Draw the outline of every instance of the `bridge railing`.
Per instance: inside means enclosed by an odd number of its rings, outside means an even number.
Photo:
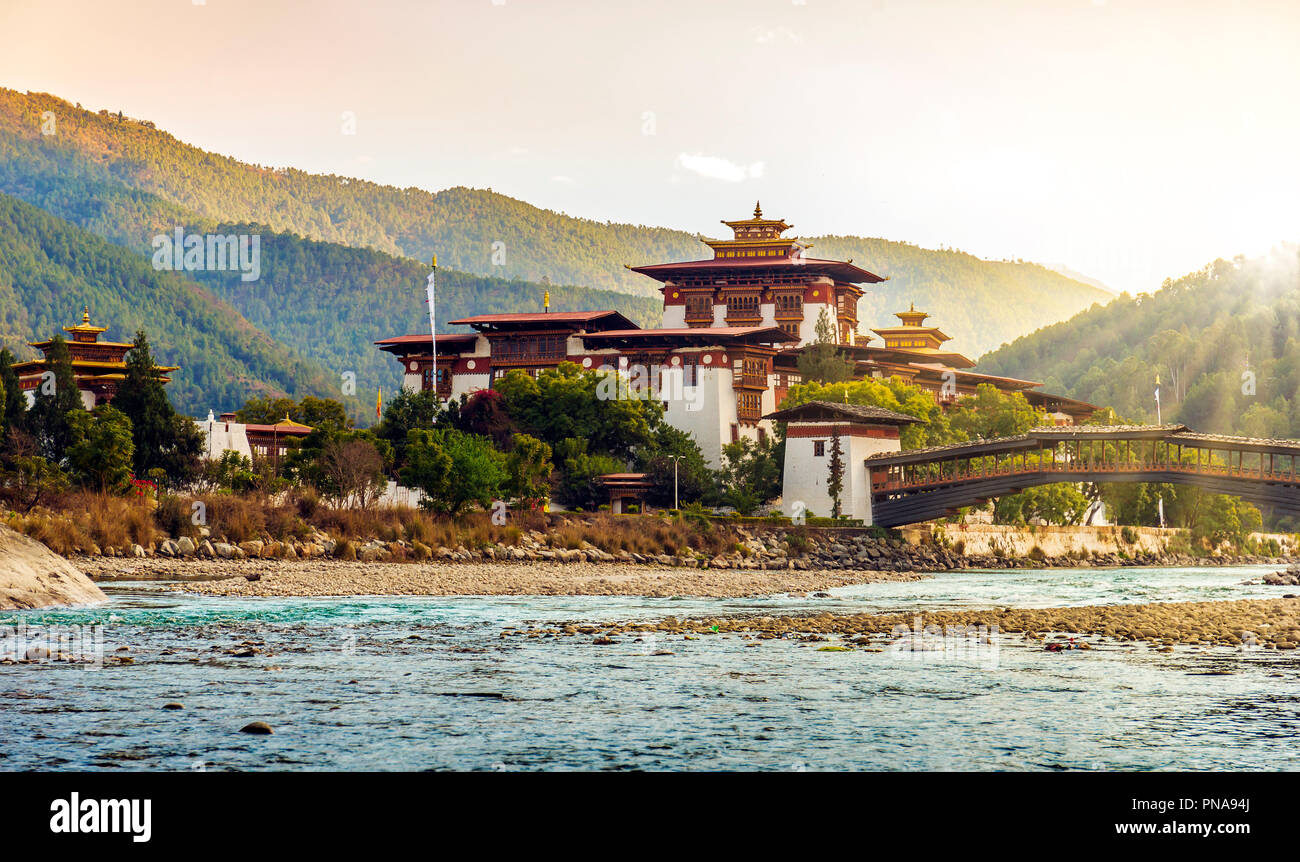
[[[1249,479],[1272,482],[1296,482],[1298,477],[1295,456],[1222,449],[1201,449],[1163,444],[1153,446],[1147,441],[1134,441],[1151,452],[1132,457],[1132,446],[1111,445],[1100,452],[1065,452],[1050,449],[1021,451],[1010,454],[925,459],[872,470],[872,492],[886,494],[903,491],[921,490],[988,478],[1023,475],[1059,474],[1064,478],[1073,475],[1104,473],[1139,473],[1172,472]]]

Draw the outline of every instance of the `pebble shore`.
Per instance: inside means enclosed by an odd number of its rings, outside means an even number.
[[[1300,596],[1291,595],[1287,598],[1183,603],[1162,603],[1035,609],[1008,608],[979,611],[930,611],[923,614],[909,613],[798,616],[728,617],[679,620],[671,617],[656,623],[634,623],[508,630],[504,635],[534,637],[595,636],[593,643],[603,645],[617,643],[620,636],[631,637],[648,634],[694,637],[733,633],[760,639],[791,638],[802,640],[839,639],[845,648],[880,646],[880,637],[934,627],[936,634],[960,628],[981,627],[1050,644],[1074,636],[1094,636],[1096,644],[1107,640],[1144,642],[1159,649],[1171,650],[1175,644],[1211,647],[1245,647],[1290,650],[1300,645]],[[1092,647],[1086,640],[1071,649]]]
[[[841,586],[888,581],[914,581],[931,577],[921,572],[888,572],[863,569],[703,569],[653,565],[617,566],[599,563],[506,562],[443,564],[345,562],[334,560],[187,560],[84,557],[75,561],[95,581],[185,581],[177,589],[209,595],[262,597],[380,595],[620,595],[737,598],[783,593],[804,594]]]

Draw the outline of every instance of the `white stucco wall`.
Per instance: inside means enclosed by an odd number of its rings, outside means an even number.
[[[663,311],[662,322],[661,324],[662,328],[686,328],[685,311],[685,305],[665,305]]]
[[[787,515],[796,516],[797,503],[802,502],[806,513],[821,517],[831,517],[833,504],[827,489],[832,438],[828,435],[819,438],[787,437],[783,475],[782,509]],[[870,479],[863,461],[868,457],[881,452],[899,451],[901,443],[896,439],[844,435],[840,438],[844,453],[844,474],[841,495],[842,515],[862,521],[871,524]],[[814,442],[823,440],[825,455],[814,456]]]
[[[822,302],[805,302],[803,309],[803,318],[800,323],[799,334],[800,339],[799,346],[815,343],[817,338],[816,329],[822,311],[827,310],[833,325],[837,325],[837,317],[835,309],[828,303]]]
[[[452,383],[450,400],[458,400],[462,394],[470,394],[477,391],[491,388],[491,373],[468,373],[466,374],[456,374],[452,376]]]
[[[218,460],[224,451],[231,450],[251,460],[252,454],[246,433],[246,427],[243,423],[227,422],[215,419],[211,412],[208,419],[196,423],[205,436],[204,457],[210,460]]]
[[[671,425],[691,435],[700,447],[709,466],[715,469],[721,466],[722,447],[731,441],[730,430],[732,423],[737,422],[737,412],[730,368],[709,368],[699,365],[695,386],[681,386],[684,398],[668,400],[664,419]]]

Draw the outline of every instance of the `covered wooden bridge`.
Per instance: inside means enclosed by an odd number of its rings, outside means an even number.
[[[948,516],[958,509],[1036,486],[1061,482],[1141,482],[1190,484],[1213,492],[1233,495],[1283,514],[1300,514],[1300,441],[1250,438],[1197,433],[1182,425],[1150,426],[1081,426],[1037,428],[1023,435],[983,440],[917,450],[878,454],[864,459],[871,483],[871,521],[882,526],[897,526]]]

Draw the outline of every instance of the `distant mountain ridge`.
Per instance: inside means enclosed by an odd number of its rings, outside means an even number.
[[[249,395],[312,395],[342,399],[357,414],[362,402],[342,394],[339,378],[270,337],[199,284],[176,273],[156,271],[146,259],[9,195],[0,194],[0,346],[11,348],[20,359],[39,355],[27,342],[51,337],[79,320],[83,306],[90,307],[94,323],[110,327],[106,339],[130,342],[138,329],[146,330],[155,356],[162,363],[181,366],[167,390],[179,410],[197,416],[239,406]]]
[[[1116,409],[1122,418],[1142,422],[1156,422],[1156,388],[1160,389],[1161,419],[1185,423],[1196,431],[1300,439],[1300,246],[1287,245],[1255,259],[1216,260],[1199,271],[1166,283],[1152,294],[1121,295],[1110,302],[1023,337],[981,359],[982,371],[1027,377],[1043,381],[1047,389]]]
[[[251,165],[188,145],[148,123],[105,111],[90,112],[49,94],[23,93],[0,88],[0,189],[54,210],[80,207],[79,225],[138,249],[146,236],[125,237],[120,213],[131,211],[146,231],[158,232],[178,222],[258,223],[272,230],[423,261],[436,251],[441,264],[455,270],[506,279],[585,286],[657,299],[656,285],[623,265],[703,258],[709,251],[690,233],[665,228],[600,222],[566,216],[488,191],[457,187],[434,193],[415,188],[402,189],[351,178]],[[914,302],[929,311],[954,339],[952,347],[972,356],[1110,297],[1103,291],[1032,263],[986,261],[960,252],[935,251],[888,240],[851,237],[811,237],[820,256],[845,256],[891,279],[868,290],[859,314],[865,329],[892,323],[892,313]],[[100,213],[84,206],[102,194],[114,204]],[[42,124],[53,116],[55,134],[42,134]],[[67,183],[74,179],[82,186],[74,192]]]

